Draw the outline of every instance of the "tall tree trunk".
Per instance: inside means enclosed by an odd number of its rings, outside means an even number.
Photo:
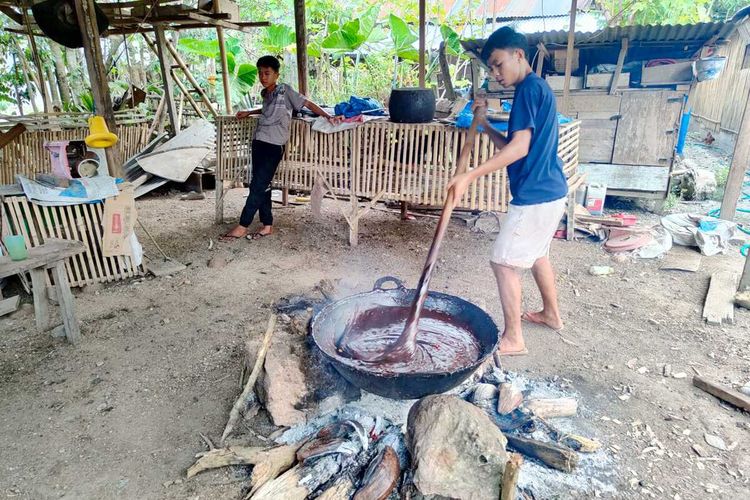
[[[22,50],[15,37],[11,37],[15,48],[18,59],[21,63],[21,67],[30,103],[34,113],[38,113],[39,109],[35,100],[36,92],[34,86],[32,86],[33,74],[31,73],[27,63],[26,56],[23,50]]]
[[[46,65],[45,68],[47,83],[50,89],[53,107],[57,107],[57,112],[62,111],[62,106],[61,99],[58,86],[57,87],[54,71],[51,65]]]
[[[139,86],[145,89],[148,80],[146,71],[147,65],[145,43],[142,39],[138,38],[139,56],[140,61],[139,70],[140,84]]]
[[[15,53],[13,53],[13,65],[14,75],[13,84],[15,95],[20,116],[24,116],[23,100],[18,86],[18,70],[17,57]]]
[[[105,71],[107,71],[107,76],[111,73],[111,69],[115,61],[115,57],[118,56],[121,47],[123,43],[123,38],[118,36],[119,37],[109,37],[109,48],[104,65]]]
[[[86,67],[82,62],[79,54],[80,50],[67,48],[66,53],[68,62],[67,67],[71,69],[71,73],[69,75],[69,80],[72,94],[71,97],[72,102],[80,105],[80,97],[84,92],[84,76],[83,71]]]
[[[68,74],[60,45],[55,42],[50,41],[49,44],[54,62],[57,81],[61,103],[64,106],[71,102],[71,91],[70,84],[68,80]]]

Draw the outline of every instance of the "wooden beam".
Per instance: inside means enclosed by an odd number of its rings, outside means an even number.
[[[748,92],[740,126],[736,139],[734,150],[720,211],[720,218],[726,220],[732,221],[734,219],[738,202],[742,189],[746,172],[750,163],[750,92]]]
[[[180,81],[173,68],[172,68],[170,72],[172,78],[182,94],[188,101],[191,106],[201,119],[206,119],[204,114],[197,104],[184,84]]]
[[[103,116],[110,131],[114,131],[116,127],[115,117],[106,75],[106,69],[103,61],[100,40],[100,34],[98,28],[93,0],[75,0],[76,14],[82,37],[84,53],[93,96],[96,114]],[[105,152],[110,175],[117,177],[123,177],[120,155],[115,148],[106,148]]]
[[[610,84],[609,95],[614,94],[617,88],[617,84],[619,80],[622,70],[627,52],[629,43],[628,37],[623,37],[621,41],[621,46],[615,71],[613,74],[611,83]]]
[[[693,379],[693,385],[698,388],[732,405],[750,412],[750,397],[732,389],[700,376],[695,376]]]
[[[451,101],[454,101],[456,97],[452,82],[448,63],[445,51],[445,42],[440,41],[438,57],[442,77],[446,92],[446,98]]]
[[[232,114],[229,73],[223,27],[217,27],[216,30],[219,44],[222,73],[222,80],[226,114]]]
[[[419,64],[418,68],[419,82],[419,88],[425,88],[425,62],[426,40],[426,31],[425,27],[426,21],[426,0],[419,0]]]
[[[177,119],[177,112],[176,105],[174,101],[174,95],[171,76],[170,78],[171,61],[170,55],[166,47],[167,42],[163,26],[155,26],[156,44],[164,89],[165,104],[172,131],[172,135],[176,135],[180,131]]]
[[[0,150],[12,142],[26,131],[26,126],[22,123],[17,123],[6,132],[0,132]]]
[[[308,91],[307,39],[306,16],[304,0],[294,0],[294,13],[295,23],[297,67],[298,73],[298,91],[303,95],[307,95]]]
[[[24,25],[23,15],[10,6],[0,6],[0,11],[11,19],[19,25]],[[3,28],[6,29],[8,28]]]
[[[577,9],[577,0],[571,0],[571,4],[569,30],[567,42],[566,60],[562,104],[563,104],[561,112],[564,114],[568,113],[569,107],[570,81],[572,69],[572,62],[574,50],[575,36],[575,24]]]
[[[165,45],[177,64],[183,72],[188,80],[194,88],[208,108],[210,112],[214,117],[218,116],[218,113],[211,102],[209,97],[201,87],[184,61],[181,57],[179,53],[171,42],[167,40]],[[147,35],[142,33],[144,39],[151,50],[158,56],[158,52],[154,44]]]

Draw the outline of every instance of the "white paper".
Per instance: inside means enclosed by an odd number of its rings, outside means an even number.
[[[43,206],[56,206],[75,205],[92,202],[113,197],[118,195],[119,191],[113,177],[105,176],[100,176],[88,178],[75,179],[82,184],[86,192],[86,197],[80,197],[60,196],[65,189],[48,187],[25,177],[18,175],[17,177],[27,198]]]

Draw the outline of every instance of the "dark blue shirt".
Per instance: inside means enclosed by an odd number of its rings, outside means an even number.
[[[558,126],[555,96],[547,83],[534,73],[530,73],[515,89],[514,98],[509,120],[508,138],[512,138],[513,133],[527,129],[531,129],[531,139],[528,155],[508,166],[508,175],[512,198],[511,205],[533,205],[557,200],[567,195],[567,183],[562,166],[562,162],[557,155],[558,145]]]

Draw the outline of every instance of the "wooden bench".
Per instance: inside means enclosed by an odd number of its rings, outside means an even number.
[[[51,329],[45,274],[47,270],[51,270],[63,322],[61,330],[71,343],[76,344],[80,339],[80,330],[75,311],[74,298],[70,290],[64,264],[66,259],[86,251],[83,242],[60,239],[48,239],[44,244],[30,249],[28,258],[21,261],[13,261],[7,256],[0,257],[0,279],[9,276],[29,272],[31,276],[36,324],[40,330],[47,331]]]

